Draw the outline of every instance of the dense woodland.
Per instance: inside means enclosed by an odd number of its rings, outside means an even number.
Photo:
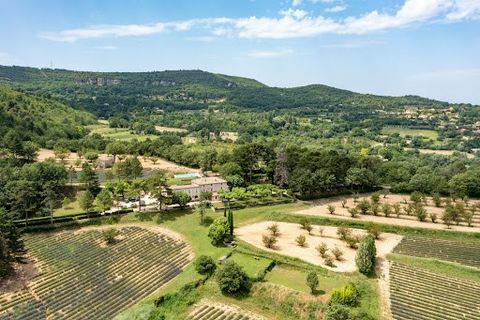
[[[479,106],[446,103],[418,97],[385,97],[359,94],[326,86],[316,85],[290,89],[270,88],[254,80],[195,71],[174,71],[139,73],[97,73],[17,67],[0,67],[0,122],[0,149],[2,153],[0,171],[0,206],[19,217],[45,215],[52,210],[53,195],[59,195],[68,178],[66,169],[55,163],[34,163],[39,147],[88,154],[102,153],[164,158],[183,165],[219,172],[235,188],[261,183],[274,184],[301,198],[311,198],[328,195],[377,189],[381,186],[389,186],[395,192],[414,192],[475,197],[480,197],[480,161],[478,157],[469,158],[460,153],[453,156],[421,155],[415,148],[449,149],[467,151],[480,146],[480,136],[474,133],[474,126],[478,119]],[[97,134],[91,134],[87,126],[96,122],[96,117],[108,118],[110,128],[125,128],[138,135],[149,134],[156,137],[139,140],[119,141]],[[385,126],[402,126],[427,129],[436,127],[443,122],[436,138],[382,133]],[[223,131],[238,132],[238,141],[213,141],[209,135]],[[161,133],[154,130],[157,125],[184,128],[189,133]],[[187,144],[183,141],[188,134],[199,141],[195,144]]]

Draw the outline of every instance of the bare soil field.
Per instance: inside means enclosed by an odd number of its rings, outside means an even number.
[[[39,272],[33,259],[26,257],[19,262],[15,262],[13,265],[13,269],[12,273],[5,278],[0,280],[0,294],[2,294],[19,291],[25,289],[28,285],[28,284]]]
[[[421,222],[413,215],[406,215],[404,209],[411,201],[408,195],[389,194],[386,198],[380,196],[380,206],[384,203],[388,203],[392,205],[395,203],[399,203],[402,209],[399,218],[393,212],[389,217],[385,217],[381,211],[378,216],[368,215],[362,215],[352,218],[347,209],[357,206],[352,196],[343,196],[324,199],[315,202],[314,206],[310,208],[294,212],[294,214],[320,216],[324,217],[355,220],[368,221],[378,223],[403,226],[421,228],[425,228],[443,230],[450,230],[468,232],[480,232],[480,212],[476,213],[473,223],[473,227],[469,227],[462,221],[459,226],[453,225],[448,228],[441,219],[444,209],[443,207],[436,207],[431,198],[427,197],[427,202],[425,206],[427,213],[426,221]],[[359,203],[362,199],[370,200],[370,194],[362,194],[358,200]],[[436,223],[431,222],[429,214],[436,214],[437,218]],[[334,214],[330,214],[327,207],[332,204],[335,208]],[[468,205],[479,204],[480,200],[470,200]],[[342,207],[342,200],[346,200],[345,207]]]
[[[156,159],[156,161],[152,161],[152,159],[148,157],[138,157],[144,169],[154,170],[155,169],[161,169],[173,174],[178,173],[189,173],[200,172],[200,169],[195,169],[179,165],[164,159]],[[55,159],[55,155],[53,150],[45,149],[39,149],[38,154],[37,161],[45,161],[46,159],[53,158]],[[76,170],[81,170],[81,165],[78,167],[75,166],[75,162],[79,157],[77,153],[73,152],[66,157],[64,162],[66,167],[73,165]],[[106,154],[99,154],[99,159],[107,159],[112,157]],[[80,158],[82,163],[86,160],[82,158]],[[60,159],[56,159],[57,162],[60,162]]]
[[[236,236],[245,241],[261,249],[280,254],[301,259],[313,264],[321,266],[333,271],[342,272],[355,272],[357,269],[355,263],[356,250],[349,247],[344,241],[340,240],[337,234],[337,227],[326,226],[322,226],[323,231],[320,234],[320,228],[316,225],[310,234],[305,230],[301,229],[299,224],[267,221],[261,222],[244,226],[236,230]],[[377,257],[384,259],[387,254],[390,253],[401,240],[402,236],[386,233],[382,233],[376,242],[377,252]],[[335,267],[326,266],[324,261],[315,248],[322,242],[328,246],[328,252],[331,256],[331,249],[336,247],[343,251],[343,258],[339,261],[334,261]],[[278,224],[279,232],[278,240],[273,249],[265,247],[262,240],[262,235],[269,234],[266,228],[274,223]],[[306,239],[306,246],[302,247],[298,246],[295,240],[298,235],[304,235]],[[365,230],[356,229],[352,229],[354,235],[363,236],[366,234]]]

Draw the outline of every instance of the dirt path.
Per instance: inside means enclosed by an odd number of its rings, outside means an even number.
[[[390,263],[387,258],[382,257],[378,257],[376,265],[376,272],[378,276],[379,299],[380,309],[381,318],[385,320],[392,320],[393,318],[391,311],[390,304]]]
[[[340,272],[355,272],[357,269],[355,263],[356,250],[348,247],[346,243],[338,238],[336,227],[326,226],[322,226],[323,231],[320,233],[320,228],[316,225],[311,234],[300,228],[299,224],[267,221],[263,221],[241,227],[236,230],[236,235],[242,240],[264,250],[301,259],[313,264],[321,266],[333,271]],[[394,247],[401,241],[402,236],[393,234],[383,233],[376,242],[378,256],[383,258],[394,249]],[[324,261],[315,248],[321,243],[325,243],[329,249],[328,253],[331,254],[331,249],[336,247],[343,251],[343,258],[339,261],[334,261],[336,267],[330,267],[325,265]],[[277,242],[274,249],[270,249],[265,247],[262,241],[262,235],[268,234],[267,227],[274,223],[278,225],[280,234],[277,238]],[[301,234],[305,236],[307,245],[303,247],[298,246],[294,239]],[[365,230],[353,229],[353,234],[361,236],[365,234]]]

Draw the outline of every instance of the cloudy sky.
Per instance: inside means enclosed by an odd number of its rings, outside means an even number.
[[[480,104],[480,0],[170,0],[155,1],[139,0],[81,0],[0,0],[0,64],[102,71],[146,71],[172,69],[195,69],[251,77],[273,86],[296,86],[314,83],[320,83],[361,92],[394,95],[415,94],[455,102],[467,102]]]

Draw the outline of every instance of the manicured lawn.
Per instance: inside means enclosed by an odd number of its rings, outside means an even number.
[[[272,271],[267,274],[266,280],[272,283],[284,286],[301,292],[310,293],[310,288],[306,285],[307,271],[305,270],[290,268],[282,266],[275,266]],[[319,273],[316,274],[319,278],[319,284],[318,289],[321,293],[330,291],[334,288],[339,287],[345,284],[345,279],[341,277],[324,276]]]
[[[267,268],[271,264],[271,260],[260,257],[256,257],[248,255],[241,253],[235,253],[227,260],[233,261],[240,265],[245,271],[249,277],[254,279],[259,273]]]
[[[436,140],[438,136],[438,132],[437,132],[433,130],[413,129],[401,127],[388,126],[390,127],[384,127],[382,130],[382,134],[386,134],[399,133],[401,137],[404,137],[408,135],[413,137],[414,136],[420,136],[424,137],[428,139]]]

